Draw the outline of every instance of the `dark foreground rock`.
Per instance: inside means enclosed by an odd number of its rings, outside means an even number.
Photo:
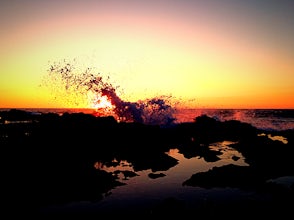
[[[294,177],[294,130],[272,132],[259,130],[249,124],[233,121],[221,122],[206,116],[196,117],[195,122],[177,124],[167,127],[160,126],[118,122],[112,117],[96,117],[89,114],[75,113],[59,115],[54,113],[42,114],[32,114],[22,111],[13,110],[0,113],[0,145],[6,170],[3,175],[4,184],[9,196],[3,200],[18,213],[50,215],[47,211],[47,207],[62,205],[78,201],[99,201],[106,197],[113,188],[123,185],[118,177],[121,173],[126,179],[135,178],[137,171],[150,170],[149,178],[154,179],[159,177],[166,178],[163,172],[179,164],[176,159],[167,155],[167,151],[176,146],[181,154],[186,158],[198,157],[210,162],[219,160],[220,152],[211,150],[208,145],[217,142],[227,140],[236,142],[230,146],[241,152],[249,166],[241,166],[229,165],[221,167],[216,167],[206,172],[196,173],[186,180],[183,179],[183,185],[208,189],[223,188],[236,188],[250,192],[248,197],[235,201],[230,201],[225,198],[218,200],[203,198],[200,203],[192,205],[180,199],[172,197],[157,202],[147,209],[125,210],[125,216],[139,213],[149,216],[156,216],[160,215],[169,216],[191,214],[200,217],[215,217],[231,215],[246,215],[250,218],[253,211],[269,216],[273,214],[283,214],[288,213],[292,210],[289,204],[293,204],[293,184],[288,188],[271,180],[286,176]],[[128,161],[132,166],[134,172],[124,170],[106,171],[99,168],[98,164],[110,164],[114,167],[122,161]],[[286,144],[280,141],[270,139],[268,135],[281,136],[288,140]],[[90,212],[81,212],[82,216],[94,214]],[[104,212],[94,213],[96,217]],[[119,214],[114,211],[107,214]],[[74,217],[78,213],[71,213]]]

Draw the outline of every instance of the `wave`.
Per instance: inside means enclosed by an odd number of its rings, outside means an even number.
[[[175,109],[171,103],[172,96],[161,96],[133,102],[123,100],[117,93],[117,87],[112,84],[109,77],[104,77],[99,73],[93,73],[90,68],[86,68],[83,72],[77,72],[74,65],[64,60],[64,61],[54,63],[50,66],[46,80],[46,85],[50,87],[53,93],[62,90],[71,95],[70,97],[82,97],[86,99],[91,96],[91,101],[94,106],[97,106],[96,115],[110,115],[115,117],[118,121],[131,122],[135,122],[153,125],[168,125],[173,123],[177,119],[174,117]]]

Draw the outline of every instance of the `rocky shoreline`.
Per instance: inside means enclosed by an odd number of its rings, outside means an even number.
[[[176,124],[169,126],[146,125],[140,123],[118,122],[112,117],[96,117],[90,114],[78,113],[66,113],[59,115],[54,113],[34,114],[25,111],[12,109],[12,110],[0,112],[0,142],[4,157],[5,167],[7,167],[7,183],[10,190],[9,199],[15,210],[21,210],[25,213],[47,215],[51,213],[41,212],[45,206],[69,203],[75,201],[99,201],[112,189],[124,184],[117,179],[119,172],[108,172],[95,168],[95,162],[112,163],[115,157],[117,161],[126,160],[132,164],[134,171],[121,173],[127,178],[131,178],[136,175],[136,171],[150,169],[154,172],[168,170],[179,162],[165,153],[173,146],[178,146],[179,152],[187,158],[198,156],[208,161],[218,160],[219,151],[210,150],[209,144],[219,141],[228,140],[237,142],[231,146],[243,154],[249,166],[238,166],[230,164],[222,167],[216,167],[206,172],[196,173],[189,179],[183,181],[183,185],[202,187],[207,189],[216,187],[223,188],[229,187],[248,190],[256,195],[260,195],[262,199],[243,200],[239,203],[231,204],[230,213],[240,213],[249,217],[255,213],[266,216],[290,214],[292,210],[291,205],[294,201],[294,186],[293,182],[294,172],[294,130],[274,131],[267,131],[258,129],[249,124],[234,120],[221,122],[204,115],[197,117],[194,122]],[[185,201],[181,201],[176,198],[168,198],[151,210],[146,210],[142,214],[151,216],[160,215],[171,215],[178,214],[182,216],[192,213],[196,216],[225,216],[229,214],[224,211],[225,202],[212,206],[209,215],[206,211],[209,205],[191,208],[185,207]],[[289,177],[290,185],[281,184],[278,180],[284,177]],[[164,176],[151,174],[149,178],[159,178]],[[283,137],[286,142],[268,137]],[[93,214],[80,212],[82,216]],[[99,216],[99,212],[94,215]]]

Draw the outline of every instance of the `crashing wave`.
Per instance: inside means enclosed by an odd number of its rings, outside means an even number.
[[[92,98],[92,102],[99,105],[102,99],[111,103],[107,106],[97,108],[96,115],[110,115],[115,117],[118,121],[131,122],[135,122],[153,125],[167,125],[172,124],[175,120],[174,116],[175,110],[169,102],[172,96],[163,96],[132,102],[122,100],[118,95],[116,91],[118,87],[113,86],[108,76],[105,80],[100,73],[93,74],[90,68],[88,68],[84,71],[76,73],[74,66],[71,63],[63,61],[52,64],[49,69],[48,79],[51,83],[46,83],[51,87],[62,89],[69,93],[86,98],[90,94],[96,98]],[[51,90],[56,92],[56,89]]]

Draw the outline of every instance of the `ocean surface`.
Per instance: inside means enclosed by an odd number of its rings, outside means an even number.
[[[196,117],[202,115],[206,115],[214,118],[221,121],[232,120],[237,120],[243,122],[249,123],[257,128],[265,130],[281,130],[294,129],[294,109],[175,109],[173,116],[175,119],[174,123],[193,122]],[[77,112],[81,112],[89,114],[94,114],[96,113],[95,109],[77,108],[73,108],[69,109],[65,108],[21,108],[19,109],[31,112],[35,114],[52,112],[55,113],[62,114],[66,112],[72,113]],[[0,111],[10,110],[3,107]]]
[[[186,122],[193,121],[195,117],[205,114],[208,116],[215,118],[221,121],[230,120],[236,120],[248,123],[260,129],[269,130],[281,130],[294,129],[294,109],[181,109],[175,113],[178,122]]]

